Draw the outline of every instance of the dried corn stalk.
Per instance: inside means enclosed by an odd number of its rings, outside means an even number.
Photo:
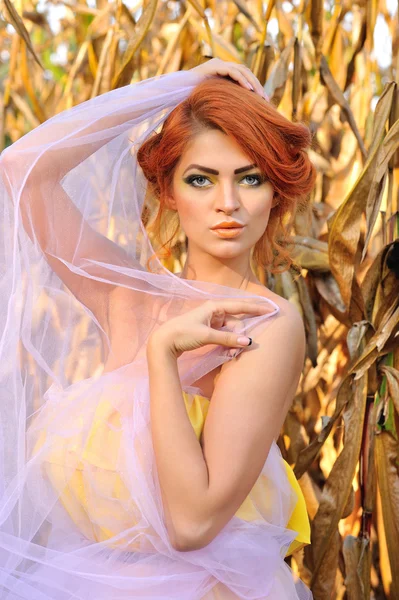
[[[96,1],[52,0],[64,10],[58,30],[47,11],[39,13],[35,0],[3,0],[0,24],[1,147],[6,146],[55,113],[111,89],[164,72],[192,68],[211,55],[248,65],[257,74],[271,100],[288,117],[309,124],[315,136],[310,155],[318,170],[318,179],[307,212],[295,216],[294,255],[297,268],[275,276],[267,272],[256,273],[261,281],[296,304],[304,320],[308,344],[308,357],[294,402],[278,442],[285,457],[293,465],[305,495],[312,524],[312,545],[290,557],[291,565],[311,586],[316,600],[331,598],[399,598],[399,467],[398,456],[399,398],[399,270],[398,157],[399,135],[397,73],[399,43],[396,18],[384,1],[325,3],[308,0],[294,3],[253,0],[168,0]],[[392,59],[386,68],[378,64],[373,39],[382,23],[384,39],[390,40]],[[164,264],[172,270],[180,269],[185,257],[185,239],[181,233]],[[80,378],[88,376],[90,367],[84,361],[66,366]],[[76,331],[77,340],[87,335],[83,327]],[[43,292],[43,308],[48,300]]]

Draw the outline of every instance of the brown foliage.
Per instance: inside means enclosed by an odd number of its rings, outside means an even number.
[[[316,600],[331,598],[399,598],[399,501],[398,448],[399,402],[399,267],[398,160],[399,135],[397,73],[393,67],[380,68],[373,52],[378,13],[391,37],[392,65],[399,65],[396,18],[390,15],[384,2],[331,2],[331,12],[323,2],[268,3],[265,14],[260,0],[189,0],[185,2],[148,0],[87,3],[83,1],[59,0],[55,3],[64,9],[58,32],[49,21],[49,13],[38,13],[35,0],[3,0],[3,21],[0,20],[0,80],[3,84],[0,126],[1,148],[7,145],[55,113],[111,89],[158,74],[195,66],[210,56],[244,63],[257,74],[272,102],[289,118],[309,124],[314,134],[314,147],[309,153],[319,173],[308,211],[296,215],[294,259],[297,267],[275,275],[263,270],[256,275],[270,288],[294,302],[303,316],[308,339],[308,356],[298,390],[280,438],[280,449],[294,467],[305,495],[312,524],[312,545],[290,557],[291,566],[311,585]],[[181,234],[165,263],[168,268],[180,271],[185,258],[184,238]]]

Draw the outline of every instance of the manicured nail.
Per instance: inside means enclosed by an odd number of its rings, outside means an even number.
[[[252,343],[252,339],[249,337],[243,336],[241,336],[237,338],[237,343],[244,346],[250,346]]]

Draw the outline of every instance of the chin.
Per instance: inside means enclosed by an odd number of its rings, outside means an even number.
[[[225,248],[216,250],[216,251],[211,253],[215,258],[224,259],[232,259],[236,258],[249,251],[251,249],[240,245],[236,242],[233,248],[232,244],[230,248]]]

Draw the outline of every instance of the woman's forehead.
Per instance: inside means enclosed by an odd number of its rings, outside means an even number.
[[[253,161],[246,155],[234,138],[231,137],[216,129],[204,131],[195,135],[188,143],[183,153],[179,162],[179,169],[185,171],[191,164],[205,166],[214,170],[233,171],[239,168],[250,165]]]

